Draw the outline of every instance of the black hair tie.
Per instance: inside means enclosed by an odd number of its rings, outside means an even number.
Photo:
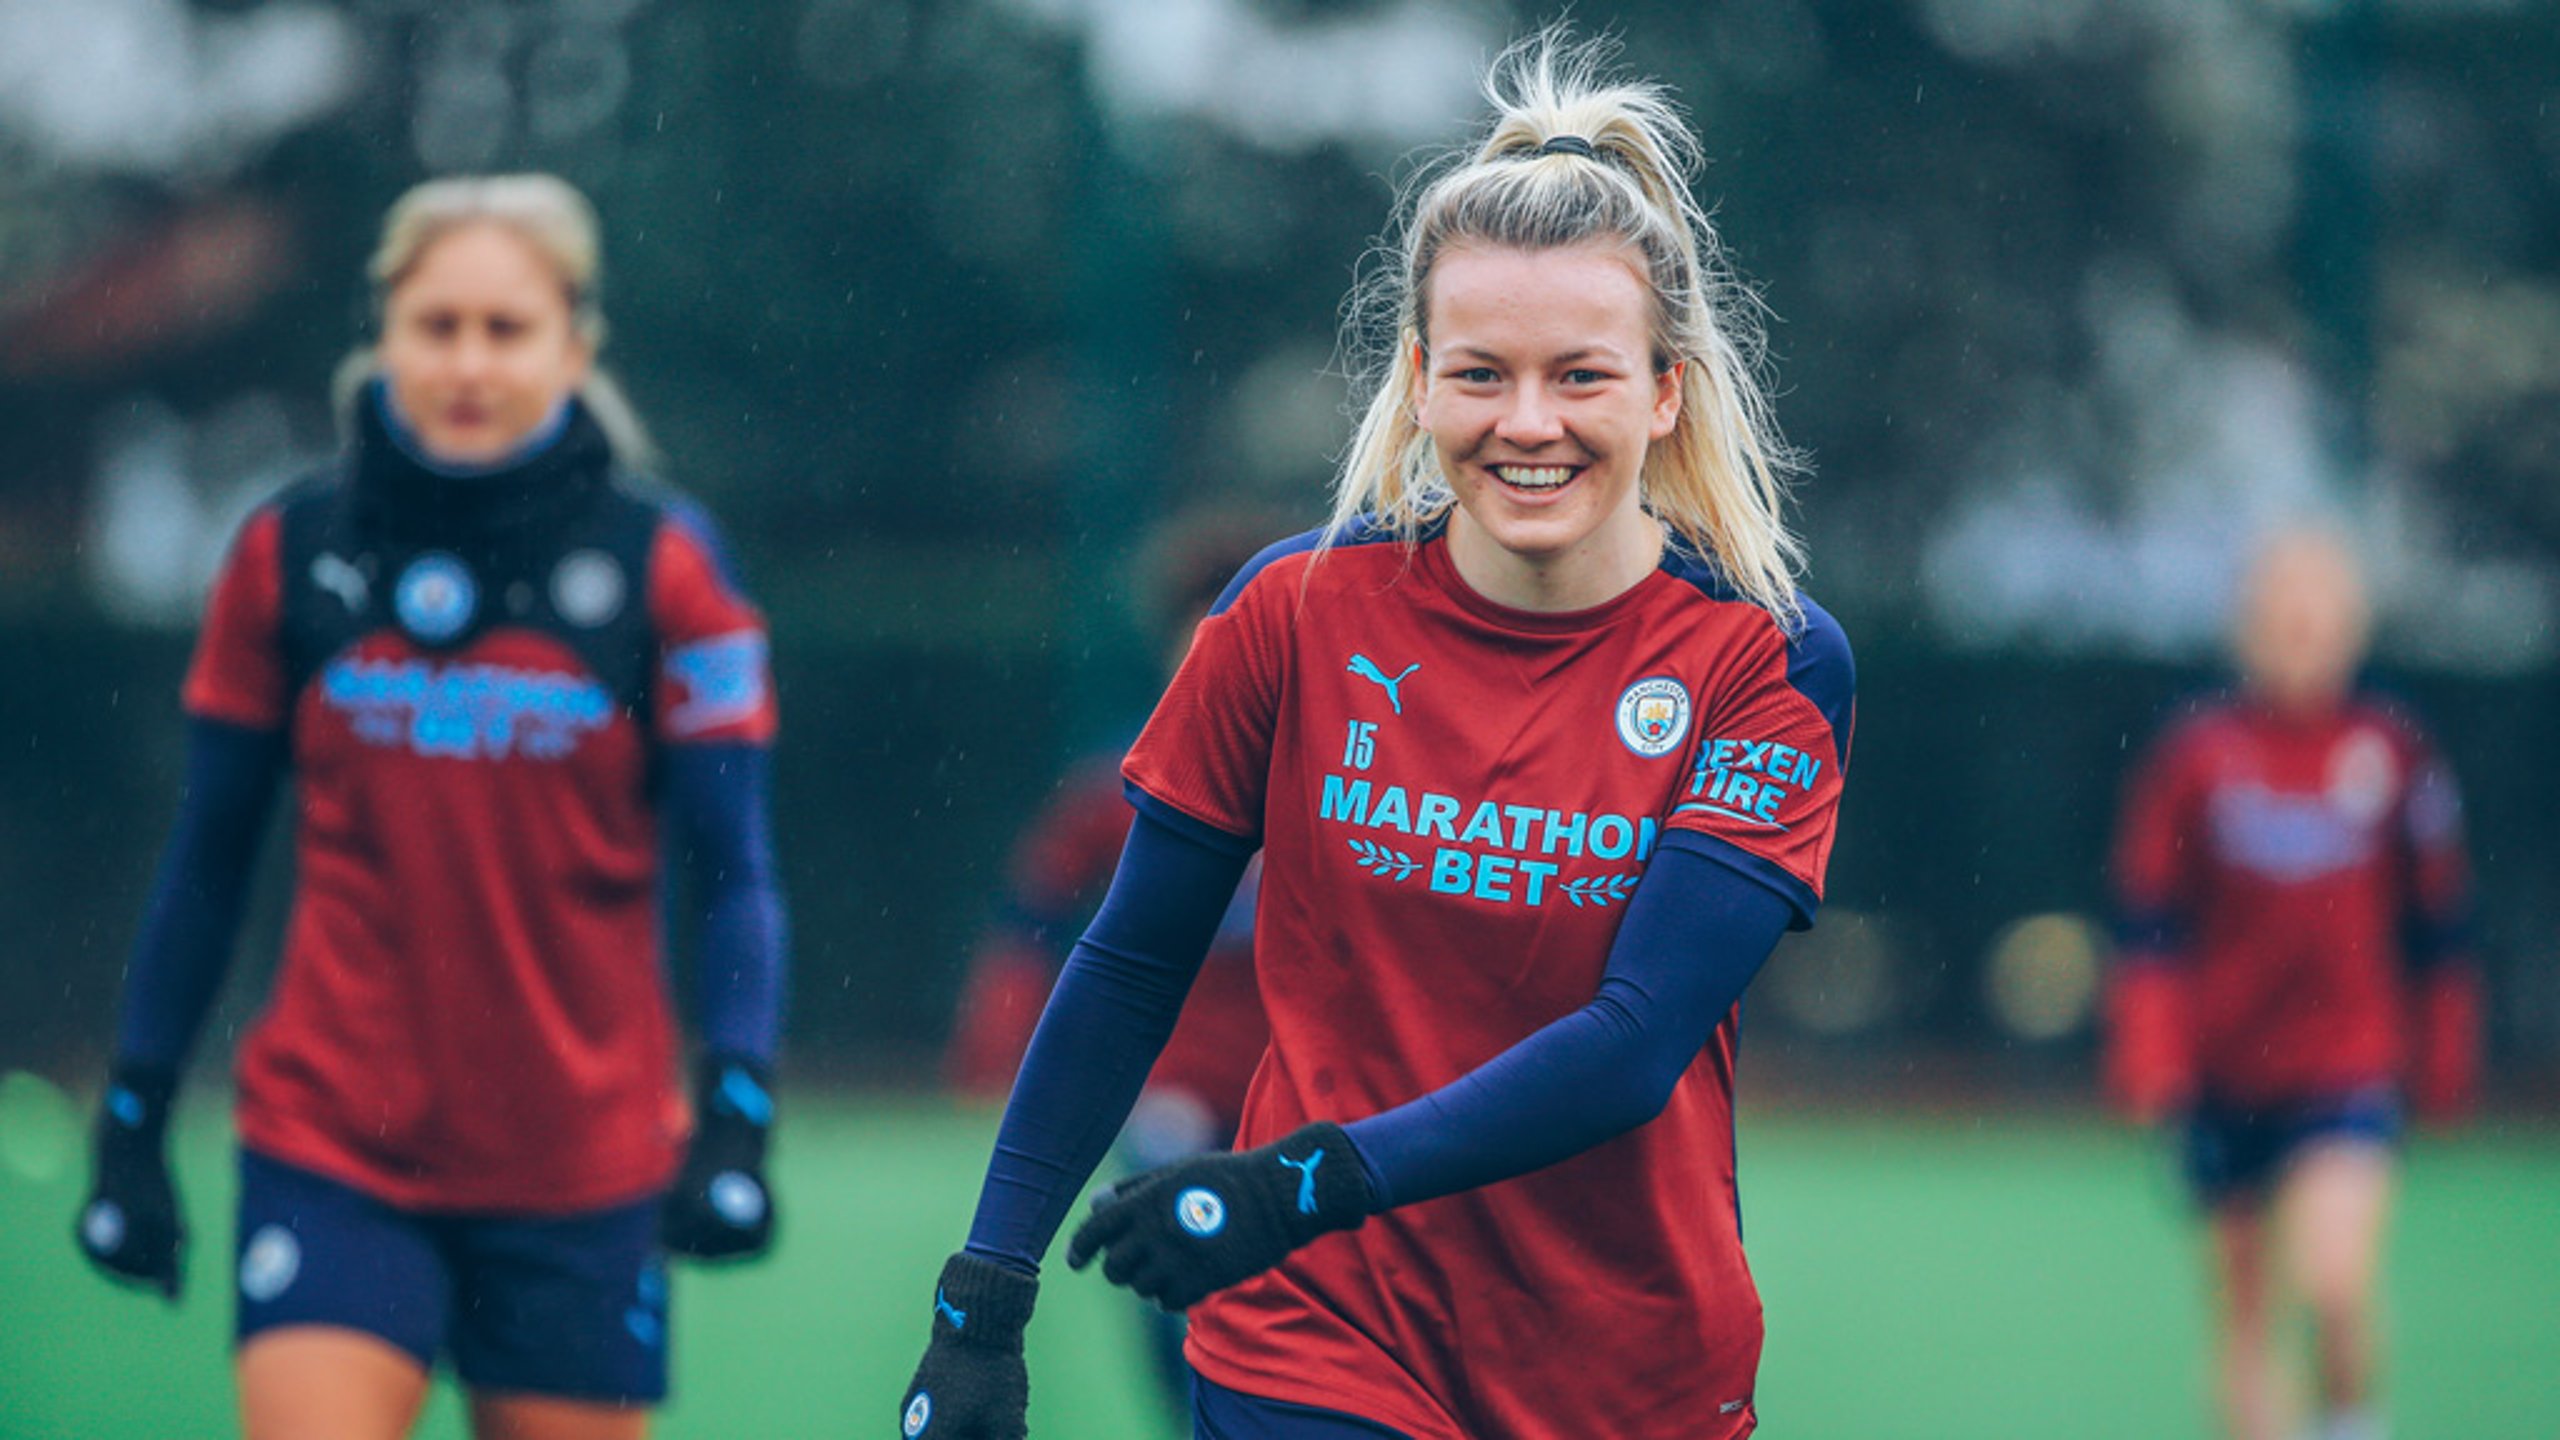
[[[1578,135],[1564,134],[1549,138],[1532,152],[1532,158],[1561,154],[1577,155],[1586,159],[1598,159],[1598,153],[1590,141]]]

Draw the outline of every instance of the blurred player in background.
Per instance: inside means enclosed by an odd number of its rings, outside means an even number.
[[[2469,897],[2456,782],[2425,736],[2404,716],[2353,692],[2369,626],[2366,600],[2353,559],[2334,537],[2303,531],[2273,541],[2251,574],[2235,631],[2240,693],[2193,709],[2159,740],[2129,785],[2115,857],[2121,955],[2112,977],[2106,1078],[2115,1102],[2138,1119],[2183,1118],[2188,1175],[2209,1218],[2220,1289],[2223,1409],[2237,1440],[2288,1440],[2296,1434],[2276,1334],[2291,1302],[2307,1306],[2315,1343],[2315,1435],[2325,1440],[2373,1440],[2386,1432],[2376,1400],[2376,1283],[2405,1096],[2426,1116],[2452,1117],[2471,1102],[2477,1076],[2480,988],[2466,936]]]
[[[430,182],[392,208],[372,268],[380,333],[345,372],[351,443],[342,460],[259,509],[233,542],[186,679],[186,790],[130,967],[80,1246],[106,1272],[178,1296],[185,1238],[164,1149],[176,1083],[228,963],[265,817],[281,780],[295,779],[296,892],[275,989],[238,1055],[237,1379],[250,1440],[407,1434],[441,1355],[470,1392],[473,1430],[492,1440],[595,1440],[642,1435],[667,1382],[664,1247],[707,1257],[761,1252],[774,1220],[763,1172],[783,982],[785,923],[769,835],[769,749],[776,723],[764,628],[698,510],[631,481],[646,435],[594,362],[602,337],[596,220],[582,195],[547,175]],[[690,1137],[659,937],[662,840],[691,858],[703,1053]]]
[[[1737,999],[1778,938],[1817,908],[1849,742],[1851,658],[1837,625],[1795,590],[1774,437],[1712,231],[1686,187],[1698,146],[1660,88],[1603,77],[1604,52],[1549,31],[1498,63],[1496,125],[1419,191],[1380,298],[1388,344],[1326,528],[1268,548],[1225,591],[1124,767],[1139,814],[1100,912],[1073,951],[1011,1097],[965,1250],[945,1264],[928,1347],[900,1411],[907,1440],[1024,1434],[1023,1338],[1043,1253],[1153,1066],[1249,856],[1265,859],[1253,944],[1273,1039],[1250,1089],[1236,1152],[1192,1158],[1112,1187],[1070,1244],[1068,1260],[1190,1314],[1196,1433],[1211,1437],[1743,1436],[1751,1432],[1761,1310],[1740,1248],[1731,1109]]]
[[[1134,817],[1119,770],[1128,748],[1124,741],[1073,766],[1018,840],[1009,863],[1006,891],[972,958],[948,1059],[949,1079],[964,1095],[999,1101],[1010,1091],[1038,1020],[1077,936],[1090,921],[1111,880]],[[1252,968],[1252,920],[1259,875],[1258,860],[1248,870],[1222,918],[1177,1023],[1132,1110],[1117,1147],[1128,1166],[1141,1171],[1232,1144],[1242,1117],[1246,1090],[1269,1038]],[[1141,568],[1149,582],[1149,614],[1169,679],[1188,652],[1192,636],[1230,578],[1266,543],[1277,527],[1255,512],[1207,510],[1172,523],[1153,538]],[[1177,1407],[1188,1409],[1189,1371],[1180,1354],[1184,1328],[1179,1312],[1152,1311],[1149,1326],[1158,1369]]]

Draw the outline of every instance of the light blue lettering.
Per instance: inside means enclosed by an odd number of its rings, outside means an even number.
[[[1507,857],[1487,855],[1477,861],[1475,882],[1472,893],[1478,899],[1495,902],[1506,902],[1510,899],[1512,872],[1516,862]]]
[[[1568,855],[1578,857],[1582,852],[1588,816],[1577,811],[1568,816],[1562,812],[1549,810],[1545,812],[1541,848],[1541,854],[1555,854],[1561,842]]]
[[[1370,784],[1366,780],[1347,781],[1340,775],[1327,774],[1324,778],[1320,802],[1319,818],[1337,820],[1356,825],[1367,825]]]
[[[365,743],[387,747],[405,744],[419,754],[470,760],[521,755],[538,759],[554,759],[575,751],[580,735],[611,722],[613,702],[600,684],[577,676],[484,665],[436,667],[422,661],[399,662],[342,660],[323,672],[320,691],[328,705],[348,715],[351,727]]]
[[[1372,827],[1395,829],[1409,834],[1414,831],[1406,791],[1400,786],[1389,786],[1381,794],[1368,822]]]
[[[1502,807],[1505,815],[1513,821],[1513,828],[1508,848],[1517,851],[1527,850],[1529,828],[1544,813],[1539,807],[1507,804]]]
[[[1484,844],[1499,847],[1502,842],[1499,808],[1491,801],[1480,802],[1474,815],[1458,837],[1463,842]]]
[[[1787,796],[1787,791],[1773,784],[1761,785],[1756,803],[1751,807],[1752,813],[1762,820],[1774,823],[1777,809]]]
[[[1451,823],[1460,812],[1461,804],[1454,797],[1425,791],[1422,798],[1419,812],[1413,832],[1417,836],[1435,834],[1443,840],[1454,840],[1458,837]]]
[[[1597,859],[1614,860],[1626,855],[1633,846],[1636,832],[1635,827],[1626,817],[1614,814],[1605,814],[1593,820],[1590,830],[1590,851]]]
[[[1759,789],[1759,783],[1748,776],[1737,772],[1732,777],[1724,789],[1724,801],[1730,806],[1737,809],[1749,808]]]
[[[1641,820],[1637,848],[1637,859],[1642,860],[1648,858],[1653,852],[1661,824],[1656,817],[1646,816]]]
[[[1811,789],[1821,769],[1821,763],[1808,753],[1798,751],[1797,764],[1791,778],[1799,791]]]
[[[479,732],[467,716],[456,710],[421,710],[413,719],[410,732],[412,747],[421,755],[471,758],[478,750]]]
[[[1470,887],[1471,856],[1467,851],[1443,848],[1435,852],[1429,889],[1435,893],[1458,894],[1467,892]]]
[[[1525,903],[1533,907],[1542,905],[1546,882],[1557,874],[1559,867],[1550,862],[1521,860],[1516,863],[1518,870],[1527,880],[1524,896]]]

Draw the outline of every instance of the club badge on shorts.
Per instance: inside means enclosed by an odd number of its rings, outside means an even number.
[[[403,630],[421,644],[432,647],[446,645],[468,630],[479,604],[479,586],[468,567],[455,555],[439,551],[420,555],[403,570],[394,589],[394,609]]]
[[[280,1297],[298,1277],[302,1261],[302,1252],[295,1234],[281,1225],[269,1224],[259,1229],[244,1248],[240,1262],[238,1282],[241,1295],[251,1302],[262,1304],[271,1302]]]
[[[1669,754],[1679,746],[1691,723],[1692,701],[1683,683],[1670,677],[1653,677],[1635,681],[1622,694],[1616,708],[1616,728],[1623,743],[1636,755],[1650,759]]]

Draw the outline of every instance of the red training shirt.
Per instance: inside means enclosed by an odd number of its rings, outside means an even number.
[[[1263,845],[1255,961],[1273,1038],[1249,1094],[1238,1148],[1269,1142],[1308,1121],[1373,1115],[1452,1081],[1593,997],[1622,912],[1665,828],[1698,831],[1721,859],[1813,915],[1830,852],[1850,725],[1850,655],[1835,623],[1815,607],[1796,638],[1676,553],[1624,595],[1586,612],[1535,615],[1494,604],[1466,587],[1436,532],[1412,549],[1382,540],[1310,553],[1313,536],[1265,552],[1209,619],[1125,767],[1141,801]],[[1246,1393],[1357,1414],[1426,1440],[1572,1435],[1719,1437],[1749,1434],[1762,1313],[1740,1244],[1731,1111],[1736,1017],[1729,1014],[1652,1123],[1528,1176],[1394,1210],[1295,1252],[1275,1270],[1214,1295],[1193,1309],[1188,1357],[1212,1381]]]
[[[2406,1057],[2405,966],[2451,956],[2458,949],[2470,899],[2459,793],[2451,772],[2413,722],[2362,699],[2318,716],[2289,717],[2253,700],[2207,704],[2165,732],[2128,784],[2115,857],[2117,891],[2132,961],[2167,961],[2188,967],[2196,1081],[2207,1094],[2247,1104],[2313,1099],[2398,1080]]]
[[[657,823],[647,781],[653,743],[769,742],[777,727],[763,622],[689,524],[662,510],[639,577],[599,576],[600,551],[564,556],[553,585],[579,588],[571,610],[641,604],[657,649],[647,715],[631,714],[552,623],[494,623],[455,650],[429,653],[388,622],[364,632],[294,689],[280,634],[284,597],[283,517],[288,498],[249,519],[222,571],[183,691],[188,714],[240,727],[287,730],[298,789],[295,891],[279,974],[238,1059],[238,1127],[253,1151],[330,1176],[398,1207],[564,1214],[627,1202],[660,1189],[673,1177],[687,1124],[660,950]],[[352,607],[389,580],[345,592]]]

